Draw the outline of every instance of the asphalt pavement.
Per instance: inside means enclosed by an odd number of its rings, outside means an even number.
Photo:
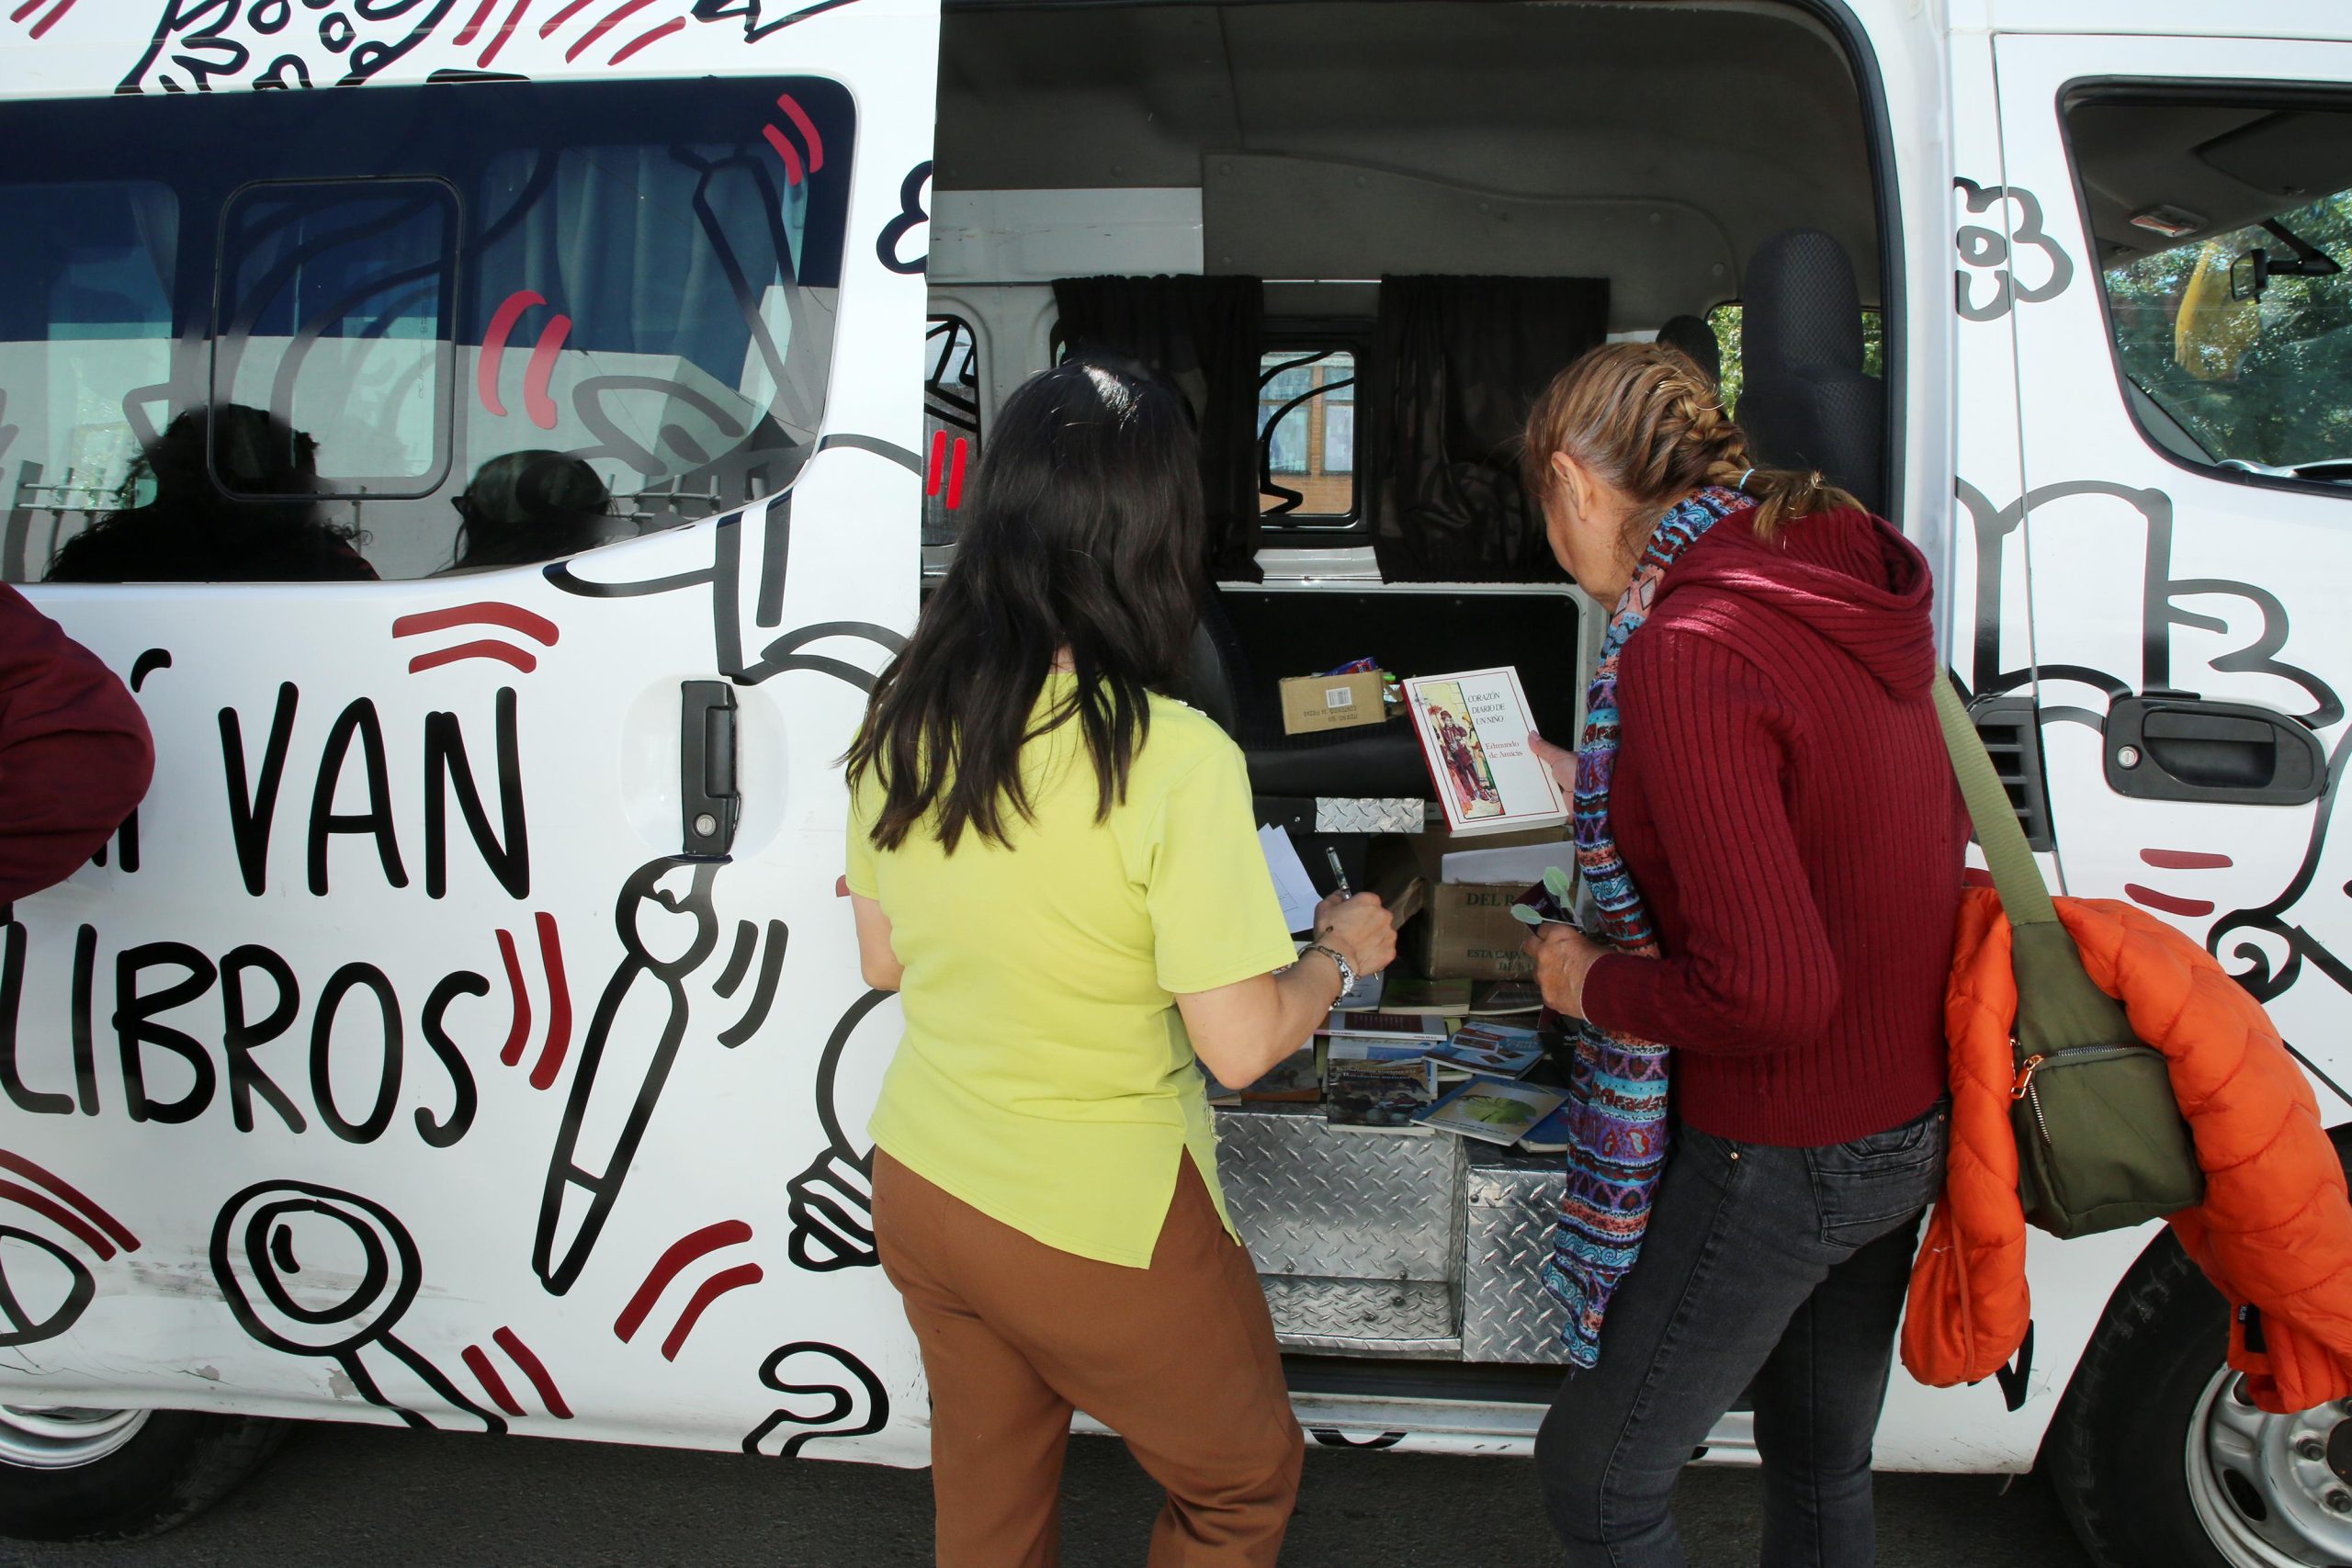
[[[929,1562],[929,1473],[810,1460],[786,1461],[519,1438],[493,1439],[321,1425],[301,1427],[264,1471],[209,1515],[152,1541],[99,1548],[0,1544],[0,1562],[29,1568],[411,1568],[419,1564],[496,1564],[500,1568],[917,1568]],[[1285,1568],[1537,1568],[1558,1562],[1523,1460],[1309,1450],[1300,1506],[1283,1559]],[[2031,1479],[1879,1476],[1881,1568],[2087,1568],[2048,1491]],[[1113,1438],[1074,1438],[1064,1484],[1064,1562],[1071,1568],[1141,1564],[1158,1491]],[[1760,1489],[1752,1472],[1694,1468],[1681,1489],[1678,1514],[1695,1565],[1753,1563]]]

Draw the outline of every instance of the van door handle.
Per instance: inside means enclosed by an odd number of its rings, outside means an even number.
[[[698,680],[681,682],[680,790],[683,854],[689,859],[723,860],[728,856],[740,818],[741,797],[737,777],[737,702],[731,682],[719,680]]]
[[[2311,802],[2324,792],[2328,773],[2324,750],[2312,730],[2298,720],[2259,706],[2207,700],[2188,693],[2153,692],[2114,700],[2104,727],[2105,776],[2117,794],[2149,799],[2288,806]]]

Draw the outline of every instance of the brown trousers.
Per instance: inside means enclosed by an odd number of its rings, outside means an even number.
[[[879,1257],[918,1337],[932,1394],[936,1560],[941,1568],[1050,1568],[1057,1562],[1059,1480],[1074,1408],[1115,1430],[1168,1495],[1152,1534],[1149,1568],[1266,1568],[1275,1562],[1297,1491],[1305,1445],[1287,1397],[1269,1312],[1248,1254],[1225,1231],[1189,1156],[1148,1269],[1125,1268],[1058,1251],[981,1213],[876,1150],[873,1212]]]

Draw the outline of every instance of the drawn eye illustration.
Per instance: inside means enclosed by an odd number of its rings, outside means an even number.
[[[0,1225],[0,1347],[13,1348],[50,1338],[71,1328],[95,1295],[95,1282],[89,1268],[62,1246],[40,1235],[9,1225]]]

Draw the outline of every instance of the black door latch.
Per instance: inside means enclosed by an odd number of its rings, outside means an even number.
[[[722,860],[728,857],[737,828],[741,806],[737,776],[737,701],[732,684],[720,679],[682,682],[680,796],[683,854],[690,859]]]

